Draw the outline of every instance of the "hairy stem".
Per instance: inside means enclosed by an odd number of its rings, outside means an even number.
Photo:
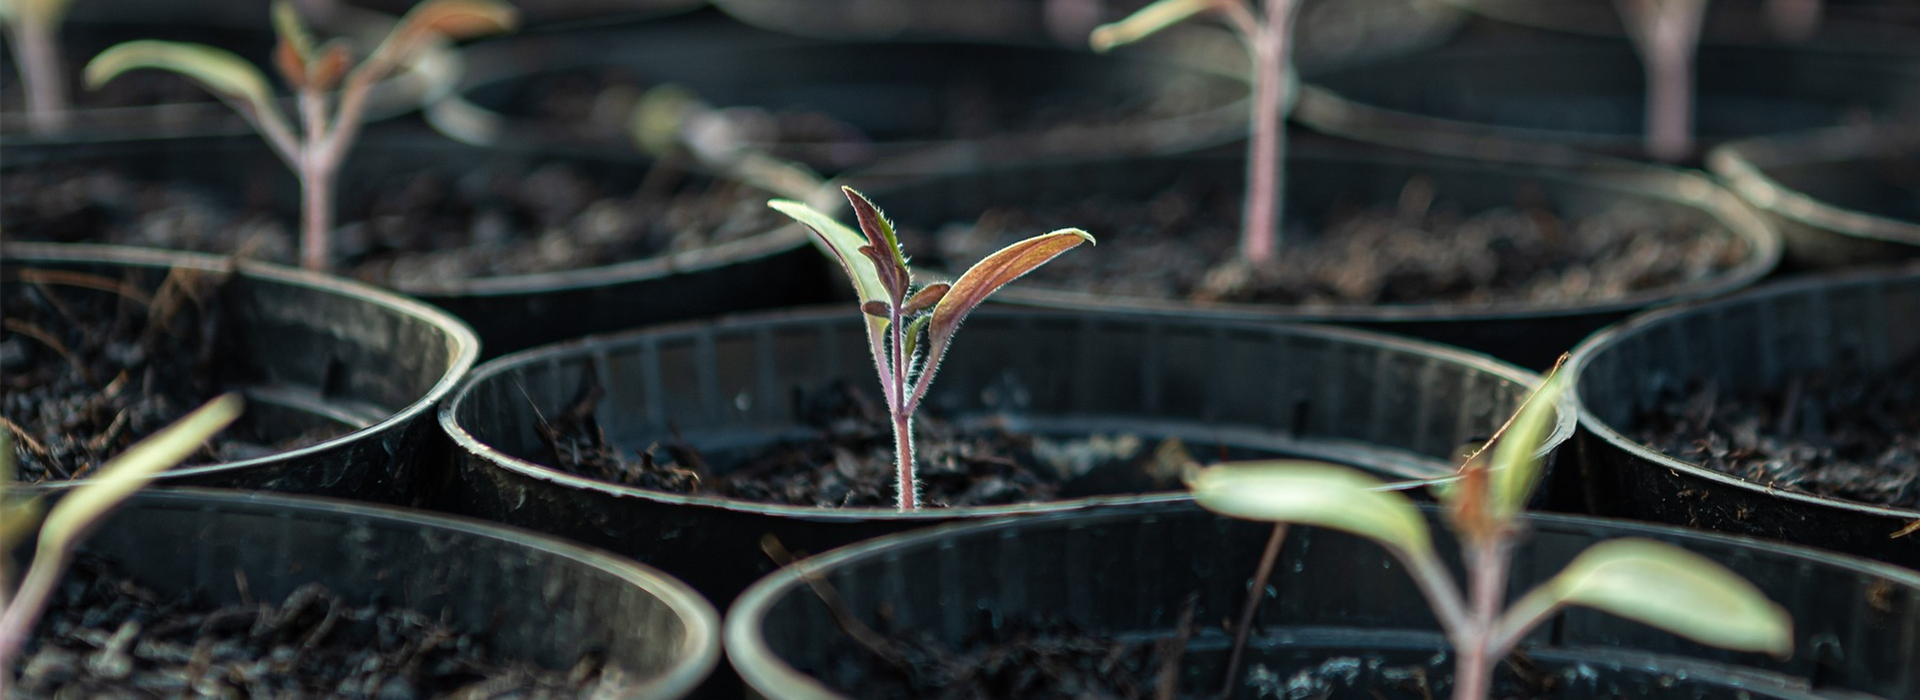
[[[891,381],[888,389],[891,415],[894,425],[896,448],[896,463],[899,493],[897,502],[900,511],[916,510],[919,506],[914,470],[914,461],[911,419],[912,415],[908,394],[910,369],[905,352],[903,327],[905,320],[900,312],[904,295],[897,293],[891,306],[889,327],[892,354]]]
[[[68,121],[68,102],[66,85],[62,74],[57,22],[37,11],[27,11],[23,9],[21,14],[8,24],[15,48],[15,53],[27,95],[29,126],[34,133],[47,134],[64,130]]]
[[[329,268],[334,177],[338,165],[328,155],[324,144],[329,136],[326,119],[326,96],[318,91],[302,89],[298,97],[303,122],[304,142],[296,167],[302,187],[301,259],[303,268],[317,271]]]
[[[1292,28],[1297,0],[1266,0],[1264,21],[1256,27],[1257,34],[1248,41],[1253,60],[1254,89],[1251,139],[1249,145],[1241,254],[1249,262],[1258,265],[1271,261],[1277,252],[1285,191],[1285,112],[1291,100],[1291,82],[1289,72]]]

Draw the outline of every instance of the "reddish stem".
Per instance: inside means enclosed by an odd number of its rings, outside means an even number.
[[[9,23],[22,78],[27,94],[29,124],[33,132],[44,134],[64,130],[68,121],[66,85],[62,76],[57,23],[35,11],[24,11],[14,22]]]
[[[1285,193],[1285,112],[1291,100],[1291,82],[1288,74],[1293,18],[1297,0],[1267,0],[1263,19],[1256,27],[1256,35],[1247,38],[1253,61],[1254,86],[1251,140],[1249,146],[1242,240],[1242,255],[1249,263],[1263,264],[1274,259],[1279,243],[1279,230]]]

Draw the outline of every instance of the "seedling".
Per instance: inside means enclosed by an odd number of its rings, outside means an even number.
[[[1158,0],[1120,21],[1096,27],[1089,39],[1093,49],[1102,52],[1143,39],[1190,18],[1203,15],[1218,17],[1240,37],[1252,58],[1254,85],[1240,251],[1245,262],[1258,266],[1272,261],[1278,251],[1285,183],[1285,113],[1293,103],[1291,67],[1292,33],[1300,0],[1262,0],[1258,11],[1253,0]]]
[[[58,31],[72,0],[0,0],[0,23],[5,25],[26,93],[30,129],[36,133],[50,133],[64,129],[67,123],[68,97],[62,66]]]
[[[7,697],[6,688],[16,656],[20,652],[80,541],[111,511],[163,471],[183,461],[239,416],[243,403],[238,395],[227,393],[136,444],[101,467],[95,475],[56,503],[40,527],[34,556],[17,589],[10,589],[9,556],[13,546],[31,532],[40,512],[38,500],[7,493],[14,481],[11,445],[7,435],[0,432],[0,697]]]
[[[1660,160],[1672,162],[1685,159],[1693,151],[1694,85],[1695,61],[1702,23],[1708,0],[1615,0],[1630,38],[1641,57],[1647,85],[1645,121],[1647,153]]]
[[[1785,656],[1793,651],[1791,617],[1750,583],[1705,557],[1659,542],[1631,537],[1592,545],[1555,576],[1509,604],[1505,601],[1511,558],[1526,528],[1520,514],[1540,478],[1537,458],[1564,389],[1558,377],[1550,377],[1496,439],[1490,456],[1483,450],[1469,458],[1458,478],[1445,481],[1439,490],[1447,524],[1460,542],[1468,585],[1464,595],[1434,549],[1428,523],[1410,499],[1356,470],[1321,463],[1278,461],[1229,464],[1191,471],[1187,479],[1200,505],[1230,517],[1282,523],[1298,523],[1344,531],[1371,540],[1402,562],[1432,607],[1457,656],[1453,699],[1478,700],[1488,695],[1494,664],[1506,657],[1526,633],[1568,605],[1586,606],[1657,627],[1704,644]]]
[[[1818,29],[1823,9],[1823,0],[1767,0],[1764,10],[1768,24],[1776,35],[1788,41],[1797,42],[1807,40]]]
[[[817,242],[839,261],[853,285],[865,319],[871,354],[886,398],[894,432],[900,511],[919,509],[920,499],[914,469],[912,417],[926,393],[941,361],[964,318],[995,291],[1068,250],[1095,239],[1087,232],[1070,227],[1017,242],[984,258],[951,283],[937,282],[916,287],[892,224],[864,195],[844,186],[841,191],[851,203],[864,236],[802,202],[774,199],[768,205],[811,228]]]
[[[368,96],[373,87],[444,37],[457,40],[510,29],[518,22],[514,8],[496,0],[429,0],[413,8],[365,59],[356,64],[347,43],[339,38],[318,45],[289,2],[281,0],[272,9],[279,42],[274,53],[274,67],[295,94],[301,127],[297,136],[275,99],[263,72],[227,50],[198,44],[145,40],[121,43],[97,55],[84,70],[87,84],[93,89],[130,70],[150,68],[172,71],[190,78],[235,109],[255,127],[300,180],[302,194],[301,259],[303,267],[320,271],[329,267],[334,187],[338,171],[360,128]]]

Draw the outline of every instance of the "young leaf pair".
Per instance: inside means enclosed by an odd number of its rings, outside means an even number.
[[[5,697],[16,659],[79,543],[104,516],[162,472],[184,460],[239,416],[243,403],[238,395],[227,393],[136,444],[98,469],[94,476],[57,502],[43,522],[39,520],[39,501],[9,493],[14,482],[12,445],[6,433],[0,433],[0,697]],[[31,532],[36,521],[40,524],[34,556],[16,590],[9,574],[11,549]]]
[[[899,510],[906,511],[921,507],[915,472],[911,421],[963,319],[993,292],[1070,249],[1095,240],[1080,229],[1062,229],[1015,243],[981,260],[952,283],[938,282],[917,287],[892,223],[867,198],[849,187],[841,190],[851,204],[861,229],[858,233],[806,204],[789,200],[773,200],[768,205],[809,227],[820,245],[841,264],[852,283],[864,314],[869,347],[887,401],[895,439]]]
[[[301,263],[307,269],[324,270],[330,265],[334,188],[338,172],[360,129],[369,94],[376,84],[404,66],[441,37],[460,39],[511,29],[518,22],[514,8],[496,0],[431,0],[413,8],[366,58],[356,64],[349,48],[340,38],[318,45],[289,1],[279,0],[273,7],[274,28],[280,39],[273,56],[274,67],[295,94],[301,128],[297,134],[280,108],[264,73],[230,51],[204,45],[152,40],[133,41],[113,46],[94,58],[84,71],[88,86],[96,88],[126,72],[146,67],[179,73],[195,81],[245,117],[297,175],[302,190]]]
[[[1447,523],[1460,542],[1468,585],[1464,592],[1456,584],[1434,548],[1428,522],[1411,500],[1354,469],[1310,462],[1250,462],[1197,469],[1186,477],[1199,504],[1230,517],[1284,523],[1297,523],[1344,531],[1376,542],[1402,563],[1431,605],[1457,655],[1453,695],[1454,700],[1480,700],[1490,692],[1492,670],[1530,630],[1566,606],[1585,606],[1661,628],[1699,642],[1730,649],[1786,655],[1793,649],[1791,617],[1750,583],[1707,558],[1665,543],[1633,537],[1602,542],[1579,554],[1564,570],[1508,605],[1505,599],[1511,558],[1525,532],[1522,514],[1539,478],[1538,454],[1561,406],[1564,387],[1557,374],[1532,396],[1497,438],[1490,457],[1485,450],[1469,458],[1458,477],[1438,487]]]

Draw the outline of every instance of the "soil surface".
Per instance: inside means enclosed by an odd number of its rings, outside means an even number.
[[[1635,418],[1635,438],[1666,454],[1773,487],[1893,507],[1920,508],[1920,356],[1915,356],[1884,373],[1870,373],[1851,367],[1792,375],[1778,389],[1756,392],[1729,392],[1705,383],[1656,405]]]
[[[347,199],[339,212],[334,255],[340,274],[411,291],[441,290],[468,279],[589,268],[704,247],[766,231],[784,220],[766,207],[767,193],[736,183],[696,176],[675,162],[654,166],[636,188],[614,188],[577,167],[555,163],[523,171],[495,165],[389,175],[343,174],[343,189],[369,191],[370,197]],[[277,219],[269,203],[235,201],[237,194],[214,187],[155,183],[134,178],[109,165],[66,163],[0,173],[0,211],[13,235],[25,240],[88,241],[231,254],[281,263],[296,262],[298,246],[295,221]],[[370,188],[354,178],[377,178]]]
[[[992,207],[973,222],[948,225],[932,242],[923,230],[907,236],[909,248],[923,264],[957,270],[1017,240],[1067,226],[1082,228],[1099,238],[1100,247],[1054,259],[1018,284],[1084,291],[1104,295],[1204,301],[1272,303],[1306,306],[1596,302],[1710,277],[1741,262],[1749,254],[1745,242],[1717,228],[1703,215],[1625,204],[1579,220],[1565,220],[1544,206],[1500,208],[1467,215],[1431,206],[1432,184],[1418,177],[1407,184],[1398,207],[1336,210],[1320,231],[1286,230],[1276,262],[1256,269],[1235,261],[1239,236],[1239,192],[1185,184],[1142,199],[1095,196],[1073,205],[1030,209]]]
[[[78,272],[9,268],[6,292],[0,303],[5,328],[0,337],[0,406],[4,406],[4,428],[11,433],[18,478],[31,482],[77,478],[218,395],[222,355],[221,276],[178,268],[159,289],[150,292],[127,280]],[[346,431],[345,427],[320,427],[295,435],[263,436],[236,425],[185,464],[237,460],[312,444]]]
[[[898,502],[891,422],[879,401],[841,382],[795,396],[796,417],[817,435],[809,440],[786,441],[744,450],[704,451],[677,439],[627,452],[608,442],[592,416],[601,390],[589,384],[571,410],[536,428],[547,441],[550,453],[543,458],[572,473],[635,487],[790,505],[824,507],[892,507]],[[1173,488],[1183,465],[1192,461],[1178,440],[1167,439],[1150,450],[1140,436],[1126,434],[1057,439],[1017,431],[998,421],[962,425],[922,409],[916,416],[916,473],[921,483],[923,504],[938,507],[1000,505],[1060,499],[1075,479],[1100,469],[1134,475],[1143,487]]]
[[[601,664],[590,656],[568,671],[553,671],[524,662],[499,659],[483,641],[419,612],[378,605],[351,606],[319,583],[299,588],[284,601],[220,606],[161,595],[84,557],[69,572],[17,667],[0,671],[19,673],[19,697],[76,697],[121,699],[186,697],[362,698],[370,700],[403,700],[415,698],[578,698],[598,684]]]

